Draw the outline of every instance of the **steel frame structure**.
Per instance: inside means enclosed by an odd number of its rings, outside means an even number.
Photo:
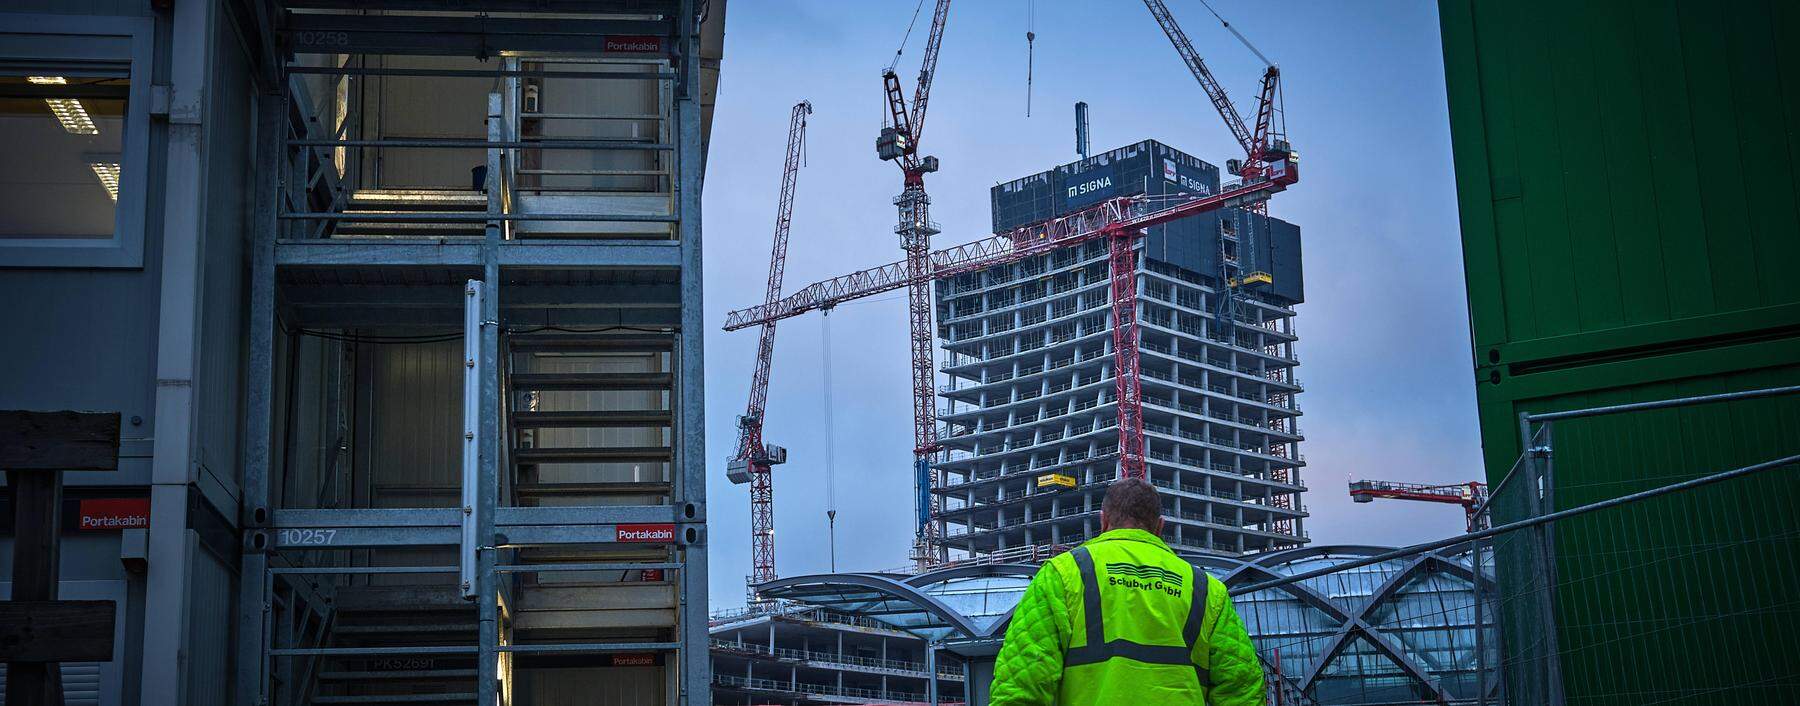
[[[370,649],[275,644],[292,630],[270,620],[285,605],[279,591],[294,576],[415,572],[457,574],[478,615],[477,636],[466,646],[379,647],[383,655],[473,655],[476,662],[477,703],[498,704],[507,691],[508,654],[598,654],[653,651],[667,657],[667,704],[694,706],[710,703],[706,622],[707,591],[700,225],[702,142],[700,1],[625,2],[640,18],[588,22],[594,32],[662,37],[673,70],[616,76],[601,72],[573,75],[653,80],[670,99],[669,140],[653,142],[521,140],[516,131],[518,79],[544,73],[517,68],[516,59],[503,59],[508,68],[483,74],[508,83],[508,91],[487,97],[487,140],[344,140],[295,125],[296,103],[306,98],[289,77],[301,75],[381,75],[385,70],[356,67],[291,66],[275,47],[286,46],[299,53],[490,56],[494,52],[596,52],[593,39],[567,32],[567,18],[530,16],[529,12],[596,12],[596,4],[481,2],[459,10],[528,13],[504,20],[474,15],[440,18],[358,15],[352,20],[290,9],[444,10],[437,2],[336,3],[329,0],[253,3],[261,44],[259,73],[265,92],[255,97],[257,194],[252,232],[242,525],[244,532],[237,624],[237,704],[257,706],[277,704],[271,681],[287,659],[372,653]],[[460,508],[281,509],[276,503],[276,468],[271,456],[277,337],[282,272],[360,269],[433,277],[472,276],[467,285],[464,457]],[[502,470],[508,463],[501,304],[508,275],[539,270],[661,271],[671,273],[679,299],[671,352],[671,481],[667,504],[563,507],[501,506]],[[349,220],[338,203],[323,211],[307,210],[295,197],[331,175],[305,166],[314,151],[346,147],[427,148],[461,146],[482,149],[486,157],[486,212],[461,216],[357,215],[358,222],[465,221],[482,226],[479,238],[296,238],[300,224]],[[514,644],[505,639],[501,579],[515,573],[576,570],[669,571],[678,577],[674,640]],[[521,149],[652,149],[672,156],[670,213],[663,217],[603,211],[520,214],[506,179]],[[669,525],[669,561],[549,565],[500,563],[507,547],[615,544],[623,524]],[[396,567],[293,566],[287,557],[370,547],[458,547],[456,566]],[[668,222],[674,237],[539,241],[510,240],[510,224],[535,221]],[[394,75],[447,75],[459,72],[412,69]],[[420,22],[439,26],[437,32],[418,33]]]

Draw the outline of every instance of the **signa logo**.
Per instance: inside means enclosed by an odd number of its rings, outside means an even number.
[[[1086,194],[1106,188],[1112,187],[1112,180],[1110,176],[1088,181],[1074,186],[1067,187],[1067,197],[1073,197]]]

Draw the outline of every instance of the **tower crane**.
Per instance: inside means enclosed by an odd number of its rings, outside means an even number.
[[[1212,74],[1162,0],[1143,0],[1146,6],[1203,89],[1246,155],[1245,160],[1228,160],[1227,171],[1246,178],[1263,173],[1271,162],[1286,159],[1293,153],[1282,132],[1271,134],[1278,111],[1280,69],[1271,62],[1240,33],[1221,18],[1221,23],[1265,64],[1254,123],[1248,125],[1228,96],[1220,83]]]
[[[1349,484],[1349,494],[1355,503],[1368,503],[1380,498],[1451,504],[1463,506],[1468,531],[1472,532],[1480,529],[1477,510],[1488,498],[1488,486],[1484,483],[1476,481],[1454,484],[1435,485],[1376,480],[1351,480]]]
[[[1226,171],[1248,180],[1265,177],[1274,162],[1297,163],[1298,157],[1287,141],[1284,126],[1276,126],[1280,105],[1280,69],[1213,10],[1216,19],[1265,64],[1253,122],[1247,123],[1162,0],[1144,0],[1145,5],[1204,91],[1246,155],[1242,160],[1227,160]],[[1246,241],[1242,247],[1235,229],[1220,232],[1217,280],[1220,291],[1213,317],[1220,335],[1228,341],[1236,340],[1236,322],[1240,319],[1245,295],[1242,290],[1272,283],[1272,276],[1268,272],[1252,267],[1246,273],[1241,254],[1246,247],[1253,255],[1257,250],[1254,223],[1244,234]],[[1260,201],[1248,207],[1253,219],[1266,223],[1266,202]],[[1271,471],[1271,479],[1283,483],[1292,483],[1291,473],[1286,467]],[[1292,509],[1293,497],[1278,494],[1272,501],[1275,508]],[[1276,529],[1283,532],[1293,532],[1292,520],[1277,520]],[[1285,456],[1286,446],[1278,446],[1274,453]]]
[[[775,319],[762,322],[746,413],[739,417],[739,436],[735,454],[728,462],[727,477],[733,484],[750,484],[752,553],[753,569],[747,580],[754,601],[754,587],[777,578],[775,567],[772,470],[774,465],[786,462],[786,448],[764,443],[762,436],[775,333]],[[778,301],[781,293],[797,177],[803,147],[807,116],[813,111],[810,102],[803,100],[792,107],[765,299],[765,304]]]
[[[1221,18],[1220,22],[1265,64],[1253,123],[1247,124],[1221,84],[1211,72],[1162,0],[1143,0],[1146,6],[1206,94],[1245,154],[1244,159],[1227,160],[1226,171],[1247,178],[1262,174],[1272,160],[1287,159],[1294,155],[1283,130],[1273,133],[1278,112],[1280,69],[1271,62],[1240,33]],[[1226,246],[1236,242],[1235,234],[1225,234],[1221,241],[1219,281],[1223,290],[1216,318],[1226,335],[1232,335],[1230,320],[1234,321],[1243,301],[1240,287],[1251,287],[1270,283],[1273,279],[1267,272],[1256,270],[1244,273],[1238,253]],[[1249,209],[1256,215],[1266,217],[1266,203],[1257,203]]]
[[[922,565],[942,557],[933,520],[942,506],[931,492],[934,478],[930,459],[940,448],[936,438],[935,369],[930,281],[930,238],[941,231],[929,218],[930,199],[924,188],[924,175],[939,170],[938,158],[918,154],[950,0],[936,0],[909,113],[900,80],[892,65],[882,73],[887,112],[875,145],[879,159],[896,162],[903,174],[903,192],[893,200],[899,216],[895,231],[899,236],[909,277],[908,291],[914,423],[914,469],[918,527],[913,558]]]

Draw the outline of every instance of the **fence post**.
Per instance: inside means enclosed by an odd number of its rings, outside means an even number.
[[[1537,598],[1537,610],[1544,642],[1543,686],[1541,696],[1549,706],[1561,706],[1565,703],[1560,664],[1559,638],[1555,616],[1555,560],[1556,552],[1551,524],[1547,522],[1532,528],[1536,545],[1537,572],[1544,582]],[[1533,518],[1555,512],[1553,465],[1554,449],[1553,422],[1543,420],[1536,435],[1530,434],[1531,424],[1528,420],[1524,425],[1526,453],[1530,456],[1530,473],[1528,488],[1529,512]]]
[[[1476,652],[1476,669],[1477,679],[1476,702],[1477,706],[1488,706],[1487,687],[1488,682],[1482,586],[1483,574],[1482,540],[1471,541],[1472,552],[1471,561],[1473,572],[1473,601],[1474,645]],[[1481,523],[1478,515],[1470,532],[1479,529]],[[1483,509],[1484,514],[1489,510]]]

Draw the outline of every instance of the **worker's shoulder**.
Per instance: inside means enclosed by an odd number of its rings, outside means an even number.
[[[1074,557],[1074,549],[1057,555],[1044,562],[1038,571],[1038,575],[1042,576],[1046,575],[1059,577],[1078,570]]]

